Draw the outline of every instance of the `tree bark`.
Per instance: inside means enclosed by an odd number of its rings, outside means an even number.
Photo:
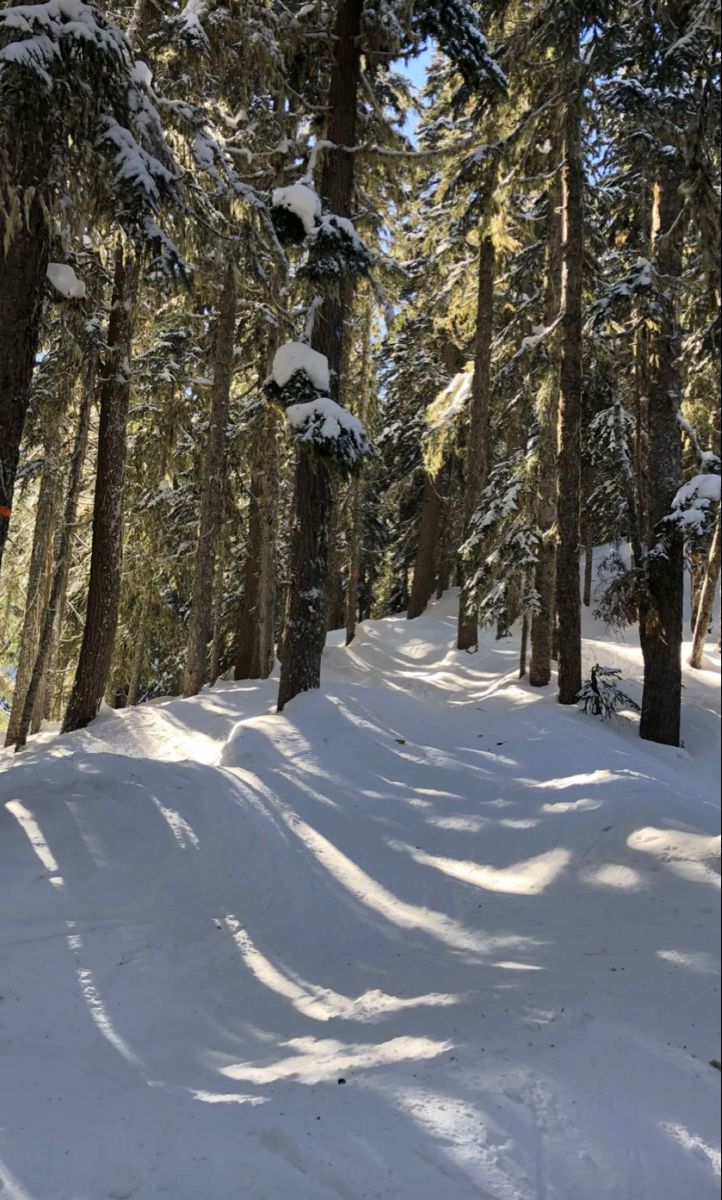
[[[38,645],[30,680],[24,700],[15,743],[17,751],[25,746],[35,704],[40,689],[50,652],[56,619],[66,584],[70,550],[82,483],[82,475],[87,447],[92,400],[95,378],[95,356],[93,351],[89,365],[85,385],[82,392],[75,442],[70,465],[63,518],[57,534],[54,551],[51,586],[38,641]]]
[[[582,685],[580,562],[581,540],[581,442],[583,366],[584,190],[584,171],[582,147],[582,89],[579,50],[579,19],[570,7],[566,69],[566,88],[564,122],[565,160],[563,174],[564,204],[564,261],[559,464],[557,579],[557,610],[560,637],[559,668],[559,702],[564,705],[575,705]]]
[[[707,640],[710,634],[715,594],[720,576],[721,554],[720,522],[718,518],[715,529],[704,582],[700,597],[692,651],[689,663],[695,669],[702,669]]]
[[[640,634],[645,666],[640,736],[646,740],[676,746],[680,743],[681,711],[684,576],[682,535],[661,524],[672,509],[672,503],[681,481],[681,439],[678,417],[681,389],[678,364],[681,343],[676,298],[671,289],[663,299],[659,328],[653,340],[649,401],[649,462],[656,464],[648,483],[650,528],[658,540],[647,555],[648,601],[640,615]],[[669,288],[675,290],[682,272],[682,200],[677,181],[669,168],[665,168],[656,188],[654,223],[658,272]]]
[[[208,647],[212,632],[213,585],[216,552],[222,517],[222,504],[224,479],[225,429],[227,423],[230,389],[232,379],[235,342],[236,298],[235,267],[232,259],[227,266],[219,310],[214,356],[214,373],[207,439],[204,455],[200,521],[195,566],[190,624],[183,693],[187,697],[197,694],[206,681],[208,670]]]
[[[471,398],[469,435],[465,467],[464,514],[464,542],[472,533],[472,521],[488,479],[490,460],[491,357],[493,330],[493,303],[496,259],[493,239],[488,234],[480,241],[474,375]],[[471,587],[475,563],[460,561],[461,583],[459,605],[457,646],[459,650],[469,651],[478,649],[478,608]]]
[[[537,399],[539,426],[539,438],[537,454],[537,488],[536,509],[537,523],[542,534],[534,576],[534,588],[538,598],[538,606],[531,619],[531,645],[530,684],[534,687],[545,687],[551,682],[553,651],[553,633],[556,616],[556,529],[558,472],[559,363],[556,339],[550,347],[550,362]],[[556,175],[550,190],[547,235],[545,320],[548,328],[558,319],[561,302],[561,256],[562,232],[560,211],[561,197],[560,179]]]
[[[40,482],[29,570],[26,600],[12,706],[5,741],[6,747],[16,744],[22,715],[35,661],[48,598],[48,582],[51,574],[53,537],[60,499],[60,463],[61,431],[64,402],[53,401],[47,416],[47,425],[44,443],[44,461]]]
[[[130,251],[126,251],[119,245],[116,250],[112,300],[107,339],[108,349],[99,382],[100,412],[90,575],[84,633],[74,683],[62,727],[63,733],[85,727],[96,715],[108,680],[118,617],[122,571],[125,471],[127,448],[126,428],[130,394],[130,359],[139,274],[138,264]]]
[[[346,597],[346,646],[350,645],[355,638],[360,606],[360,581],[364,520],[363,506],[364,486],[362,477],[359,473],[351,480],[351,513],[349,535],[349,567]],[[372,358],[373,304],[369,297],[366,308],[365,314],[361,371],[361,400],[358,413],[359,418],[365,426],[369,415],[371,384]]]
[[[586,547],[585,560],[584,591],[583,601],[586,608],[591,608],[592,599],[594,572],[594,547],[590,545]]]
[[[407,615],[408,619],[415,619],[423,614],[434,594],[437,575],[439,536],[443,507],[443,501],[438,489],[438,480],[425,473],[417,549],[412,587]]]
[[[150,577],[145,584],[137,626],[134,631],[134,645],[130,668],[127,698],[127,705],[131,707],[138,706],[143,669],[145,661],[149,619],[154,583]]]
[[[251,450],[251,476],[248,541],[244,572],[244,589],[237,635],[235,671],[235,679],[267,679],[273,669],[276,607],[276,548],[278,521],[278,416],[275,406],[266,403],[256,419]]]
[[[319,687],[321,663],[326,631],[325,593],[328,577],[329,538],[333,500],[333,481],[327,464],[302,451],[297,458],[294,500],[296,534],[291,555],[288,618],[286,626],[278,706],[279,713],[298,693]],[[352,213],[355,161],[352,151],[356,141],[358,94],[360,82],[360,41],[363,0],[339,0],[333,39],[333,55],[329,92],[327,136],[334,148],[326,151],[320,191],[333,213],[348,218]],[[353,290],[347,280],[328,288],[321,308],[317,311],[312,342],[314,349],[327,356],[333,385],[338,389],[343,356],[345,325]],[[312,556],[305,562],[303,556],[310,552]]]

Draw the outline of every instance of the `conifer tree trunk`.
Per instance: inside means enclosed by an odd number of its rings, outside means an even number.
[[[558,465],[559,363],[556,338],[550,347],[550,362],[537,399],[539,434],[537,457],[537,497],[536,504],[537,524],[542,533],[534,576],[534,588],[538,597],[538,608],[531,618],[531,645],[530,684],[534,687],[545,687],[551,682],[554,628],[556,617],[556,533]],[[550,189],[547,231],[545,320],[548,328],[558,319],[561,301],[561,185],[557,175]]]
[[[684,202],[671,167],[664,168],[656,189],[654,223],[658,272],[670,290],[664,298],[658,331],[654,338],[649,397],[649,462],[655,464],[648,483],[650,529],[653,537],[666,540],[662,555],[653,544],[647,557],[648,602],[640,613],[640,633],[645,667],[640,736],[646,740],[676,746],[680,745],[681,709],[684,572],[683,563],[683,539],[679,533],[661,525],[670,510],[681,481],[681,439],[678,417],[681,389],[678,367],[680,335],[674,289],[682,273],[682,211]]]
[[[585,558],[584,593],[583,600],[585,607],[591,608],[592,599],[594,572],[594,548],[591,544],[586,547]]]
[[[108,347],[99,382],[100,421],[99,426],[90,575],[84,633],[73,686],[62,726],[63,733],[85,727],[96,715],[108,680],[118,617],[122,571],[124,495],[127,447],[126,431],[130,392],[130,364],[139,270],[136,258],[119,244],[115,253],[114,280],[107,340]]]
[[[486,234],[481,240],[479,263],[474,376],[472,388],[469,436],[465,468],[464,513],[464,542],[471,535],[472,521],[488,479],[490,456],[491,354],[493,330],[493,304],[495,269],[495,248],[492,238]],[[457,646],[459,650],[474,650],[478,648],[478,608],[471,591],[472,562],[460,562],[461,583],[459,607]]]
[[[139,702],[143,668],[145,661],[149,619],[153,588],[153,579],[149,577],[145,585],[138,622],[134,629],[134,644],[129,675],[129,680],[127,698],[127,706],[132,707],[137,706]]]
[[[278,521],[278,417],[276,406],[265,404],[255,422],[251,450],[251,474],[248,541],[244,571],[244,588],[236,644],[235,679],[267,679],[273,669],[276,602],[276,548]]]
[[[208,649],[212,631],[213,586],[216,551],[221,526],[224,473],[225,438],[235,345],[236,297],[235,267],[232,259],[227,265],[219,310],[214,353],[214,370],[208,433],[204,456],[200,520],[195,565],[190,625],[183,693],[187,697],[197,694],[206,681],[208,670]]]
[[[49,595],[38,640],[37,650],[29,683],[24,699],[15,741],[17,751],[25,746],[35,707],[50,654],[54,631],[67,581],[69,555],[82,483],[82,476],[87,448],[92,400],[95,380],[95,352],[92,352],[82,393],[73,453],[71,459],[63,517],[56,538]]]
[[[278,704],[279,713],[298,694],[318,687],[326,630],[326,593],[333,490],[333,480],[329,466],[319,457],[302,450],[297,459],[294,499],[294,536],[291,554],[289,596]],[[320,191],[332,212],[347,219],[352,213],[355,155],[349,152],[356,143],[358,93],[360,82],[360,40],[363,0],[339,0],[333,36],[333,57],[329,89],[327,138],[335,148],[326,151]],[[333,388],[338,388],[343,357],[345,323],[351,299],[351,286],[343,280],[327,290],[322,307],[317,311],[312,342],[313,348],[328,358]]]
[[[350,645],[355,638],[360,604],[359,591],[363,533],[363,500],[364,490],[363,481],[359,473],[351,480],[351,514],[349,534],[349,568],[346,597],[346,645]],[[373,305],[370,297],[366,307],[364,324],[361,372],[361,398],[358,415],[365,426],[369,413],[372,359]]]
[[[33,370],[35,361],[49,253],[49,235],[40,188],[44,173],[42,159],[33,160],[36,153],[31,142],[28,151],[29,161],[23,162],[22,146],[18,144],[9,164],[10,177],[22,193],[31,196],[27,217],[5,247],[6,229],[2,215],[4,198],[0,194],[0,570],[11,517],[15,480]],[[16,140],[23,141],[16,132]]]
[[[437,577],[439,537],[443,505],[438,486],[438,476],[435,480],[429,473],[425,473],[418,541],[413,580],[407,616],[409,620],[417,618],[423,614],[433,596]]]
[[[582,94],[578,15],[570,5],[568,41],[566,52],[566,88],[564,122],[564,265],[560,421],[557,574],[556,592],[559,629],[559,703],[566,705],[575,704],[582,685],[580,564],[581,538],[581,438],[583,371],[584,181],[582,143]]]
[[[64,405],[53,405],[47,414],[47,426],[44,447],[44,462],[40,481],[28,580],[27,594],[12,706],[5,741],[6,747],[16,744],[23,709],[34,666],[47,603],[53,533],[60,497],[60,464],[61,430]]]
[[[720,521],[718,519],[715,529],[705,577],[700,597],[692,652],[689,662],[694,669],[702,669],[705,647],[710,633],[715,594],[720,577],[721,555]]]

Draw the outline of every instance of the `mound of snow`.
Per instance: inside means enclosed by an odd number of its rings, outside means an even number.
[[[313,385],[321,392],[330,392],[330,372],[327,358],[303,342],[290,342],[280,347],[274,358],[272,373],[273,381],[281,388],[285,387],[297,372],[304,371]]]
[[[273,208],[282,208],[295,214],[302,223],[307,235],[313,234],[322,215],[322,206],[320,198],[310,185],[302,183],[297,183],[287,187],[274,189],[272,197]]]

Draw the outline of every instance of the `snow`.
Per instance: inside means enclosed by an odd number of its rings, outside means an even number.
[[[313,385],[322,392],[328,392],[330,388],[330,372],[327,358],[304,343],[294,342],[283,345],[275,354],[272,370],[272,377],[277,386],[282,388],[286,386],[297,372],[304,371]]]
[[[299,430],[308,425],[310,441],[318,435],[325,439],[334,440],[339,437],[342,430],[347,430],[361,443],[367,441],[363,425],[356,417],[347,410],[328,398],[318,397],[315,401],[289,406],[286,410],[286,420],[290,430]],[[311,419],[319,417],[323,422],[318,429]]]
[[[47,278],[58,293],[67,299],[84,299],[86,295],[86,284],[80,280],[71,266],[67,264],[49,262],[47,269]]]
[[[687,533],[703,532],[709,519],[709,512],[711,505],[720,503],[722,478],[717,474],[702,474],[694,477],[681,487],[673,502],[672,520],[683,527]]]
[[[3,914],[2,1016],[4,1069],[0,1101],[0,1191],[14,1200],[100,1200],[104,1197],[277,1200],[613,1200],[712,1200],[719,1191],[718,1073],[708,1064],[718,1057],[719,663],[685,673],[684,752],[640,742],[631,721],[599,722],[556,704],[552,688],[536,691],[517,679],[518,637],[498,643],[485,632],[477,656],[455,652],[456,597],[452,592],[417,622],[401,617],[366,623],[348,650],[341,632],[329,636],[322,688],[274,714],[276,681],[221,684],[191,700],[169,700],[99,717],[86,731],[67,736],[42,733],[22,756],[0,755],[0,904]],[[622,667],[625,690],[640,698],[641,658],[636,640],[615,640],[586,616],[585,662]]]
[[[273,207],[285,209],[295,214],[302,223],[307,235],[312,234],[316,229],[322,215],[322,206],[320,198],[310,185],[303,183],[297,183],[288,187],[274,189],[272,197]]]
[[[464,413],[471,397],[474,379],[474,369],[472,363],[470,368],[454,377],[446,388],[439,395],[427,411],[427,418],[429,426],[435,430],[453,425],[458,417]]]

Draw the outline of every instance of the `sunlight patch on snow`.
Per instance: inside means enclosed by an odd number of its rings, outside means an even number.
[[[293,1079],[305,1084],[314,1084],[338,1078],[339,1073],[353,1069],[363,1070],[405,1061],[419,1061],[431,1059],[454,1048],[450,1041],[436,1041],[423,1037],[401,1037],[379,1044],[346,1044],[332,1039],[320,1040],[308,1036],[279,1043],[295,1052],[285,1058],[264,1066],[256,1066],[249,1063],[238,1063],[220,1069],[220,1073],[229,1078],[260,1084],[270,1083],[283,1079]]]
[[[283,816],[287,825],[307,846],[322,865],[356,898],[392,923],[402,928],[419,930],[455,949],[487,953],[497,947],[527,944],[529,939],[503,936],[495,937],[475,933],[445,914],[404,902],[359,868],[325,838],[292,813],[284,811]]]
[[[229,914],[225,919],[225,924],[231,933],[247,967],[264,986],[289,1000],[297,1010],[312,1019],[326,1022],[336,1018],[369,1022],[382,1019],[386,1014],[417,1007],[445,1007],[458,1003],[459,997],[447,994],[432,993],[427,995],[406,999],[386,994],[379,990],[371,990],[356,999],[347,997],[332,990],[291,977],[272,964],[257,948],[248,934],[233,915]]]
[[[551,803],[543,805],[541,811],[547,814],[565,814],[573,812],[587,811],[588,812],[597,810],[603,806],[604,801],[596,801],[589,799],[582,799],[572,802],[565,802]]]
[[[631,868],[617,864],[610,863],[591,868],[580,872],[580,879],[593,886],[622,890],[635,891],[641,890],[647,886],[642,875]]]
[[[50,849],[37,822],[30,811],[18,800],[6,802],[5,807],[17,820],[27,837],[35,853],[45,869],[51,874],[50,882],[54,887],[59,888],[65,885],[59,866]]]
[[[249,1095],[216,1093],[202,1090],[189,1089],[190,1093],[194,1099],[206,1104],[247,1104],[253,1106],[258,1106],[268,1102],[267,1098]]]
[[[535,787],[541,789],[562,790],[576,786],[584,786],[592,784],[597,784],[615,782],[625,777],[616,772],[604,769],[589,773],[566,776],[544,781],[523,781],[531,784]]]
[[[2,1194],[3,1200],[34,1200],[30,1193],[25,1189],[14,1175],[10,1171],[4,1162],[0,1159],[0,1194]]]
[[[490,964],[499,969],[510,971],[533,972],[538,972],[545,969],[537,965],[510,961],[498,961]]]
[[[396,842],[391,844],[392,848],[406,852],[419,864],[431,867],[453,878],[488,891],[522,895],[538,895],[551,884],[571,861],[571,852],[560,848],[505,868],[501,868],[448,858],[429,855],[411,846]]]
[[[196,849],[200,849],[200,841],[189,823],[175,810],[164,805],[155,797],[151,797],[153,803],[171,830],[175,839],[183,850],[187,849],[189,843]]]
[[[92,1019],[101,1034],[126,1061],[136,1066],[141,1066],[138,1058],[114,1028],[101,997],[97,989],[92,971],[80,964],[78,957],[83,948],[82,935],[72,932],[66,935],[66,942],[76,959],[76,967],[75,976]],[[75,930],[75,922],[69,921],[65,923],[69,930]]]
[[[681,966],[701,973],[718,974],[720,965],[708,954],[704,952],[691,953],[677,950],[658,950],[656,956],[675,965]]]
[[[648,827],[632,833],[626,842],[631,849],[656,857],[670,872],[688,881],[704,883],[720,889],[720,872],[707,865],[706,860],[719,861],[722,838],[669,829],[662,830]]]
[[[471,815],[466,816],[446,817],[427,817],[426,823],[435,827],[446,830],[452,831],[477,833],[490,824],[490,819],[483,817],[478,817]]]
[[[722,1156],[720,1149],[709,1145],[700,1137],[692,1133],[679,1123],[664,1123],[662,1127],[674,1140],[700,1160],[707,1163],[718,1178],[722,1175]]]

